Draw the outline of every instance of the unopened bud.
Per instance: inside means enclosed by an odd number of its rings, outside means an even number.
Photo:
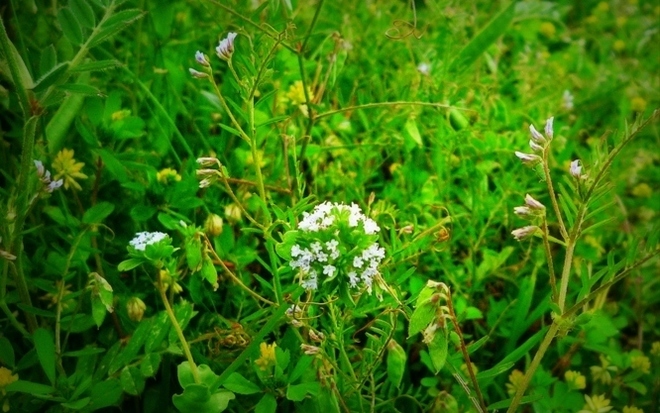
[[[537,226],[524,226],[526,227],[519,228],[511,232],[515,239],[519,241],[534,235],[539,229],[539,227]]]
[[[206,73],[201,72],[196,70],[192,68],[189,68],[190,75],[197,79],[204,79],[209,77],[210,76]]]
[[[301,344],[300,349],[307,355],[315,355],[319,353],[320,352],[320,348],[318,347],[305,344]]]
[[[242,212],[240,208],[237,204],[233,203],[231,203],[225,207],[225,216],[230,223],[234,224],[242,220]]]
[[[131,297],[128,301],[126,305],[127,312],[129,317],[132,321],[138,322],[142,320],[144,313],[146,309],[146,305],[140,298],[136,297]]]
[[[207,235],[212,236],[210,237],[215,237],[221,234],[223,230],[223,219],[216,214],[210,214],[207,218],[204,225],[204,229]]]

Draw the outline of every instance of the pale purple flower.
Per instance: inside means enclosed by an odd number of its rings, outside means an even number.
[[[536,143],[533,139],[530,139],[529,144],[530,147],[533,151],[538,152],[542,152],[544,148],[540,145]]]
[[[542,159],[540,156],[533,154],[528,154],[517,151],[515,151],[515,155],[524,163],[522,164],[530,165],[534,165],[537,163],[542,161]]]
[[[574,177],[578,179],[582,178],[582,167],[581,162],[578,158],[577,160],[572,161],[570,165],[570,174]]]
[[[38,175],[40,178],[44,176],[45,170],[45,169],[42,162],[38,160],[33,160],[34,163],[38,173]]]
[[[529,207],[525,206],[517,206],[519,207],[514,207],[514,213],[518,216],[522,218],[530,218],[534,215],[532,211]]]
[[[531,134],[532,138],[533,141],[540,145],[543,145],[547,143],[547,141],[543,135],[537,131],[533,125],[530,125],[529,129]]]
[[[60,180],[50,182],[47,186],[46,189],[47,192],[51,193],[55,190],[60,188],[63,184],[63,179],[58,179]]]
[[[189,68],[189,71],[191,75],[195,78],[200,79],[208,78],[209,75],[206,73],[201,72],[196,70],[192,68]]]
[[[234,32],[230,32],[225,39],[221,40],[215,50],[219,58],[226,61],[230,60],[234,51],[234,41],[237,35],[238,34]]]
[[[545,129],[545,134],[548,140],[552,140],[553,138],[553,123],[554,117],[550,117],[546,122]]]
[[[539,226],[524,226],[526,227],[518,228],[511,232],[515,239],[519,241],[533,235],[539,230]]]
[[[526,194],[525,199],[525,201],[526,205],[532,209],[537,210],[544,210],[545,206],[541,203],[528,194]]]
[[[199,51],[196,51],[195,55],[195,59],[197,62],[203,66],[208,67],[210,66],[210,63],[206,55],[203,53]]]

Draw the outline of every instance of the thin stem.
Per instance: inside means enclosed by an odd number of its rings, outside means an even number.
[[[554,301],[558,299],[557,287],[556,283],[556,279],[554,267],[549,240],[549,231],[546,217],[544,216],[542,221],[543,241],[544,246],[546,255],[549,274],[549,278],[550,284],[552,291],[552,300]]]
[[[543,151],[543,158],[542,165],[546,183],[547,185],[551,200],[552,205],[559,224],[560,232],[565,241],[569,240],[568,239],[568,232],[563,220],[563,219],[557,200],[552,181],[550,174],[549,164],[550,146],[551,145],[547,145]]]
[[[31,116],[31,109],[28,96],[28,93],[21,76],[19,66],[14,54],[14,49],[12,46],[5,27],[4,20],[0,16],[0,45],[8,65],[20,104],[23,112],[23,116],[26,121]]]
[[[258,150],[258,144],[256,134],[254,115],[254,101],[250,99],[247,103],[248,109],[248,126],[250,133],[249,142],[256,174],[257,188],[259,192],[259,195],[265,205],[267,201],[264,185],[264,180],[261,169],[261,159]],[[265,211],[265,217],[267,221],[265,226],[269,225],[271,218],[267,211]]]
[[[215,258],[214,263],[218,263],[224,270],[227,275],[245,291],[252,296],[257,299],[269,305],[275,305],[277,304],[263,297],[248,287],[229,269],[221,258],[217,254],[213,248],[207,236],[204,234],[204,238],[207,248]]]
[[[460,340],[460,346],[467,368],[471,380],[479,401],[479,404],[483,412],[487,412],[487,408],[474,371],[464,339],[454,309],[450,290],[447,288],[447,305],[449,309],[452,323]]]
[[[157,288],[164,306],[172,325],[176,332],[180,341],[185,355],[189,363],[195,383],[199,384],[201,381],[196,363],[194,361],[187,341],[171,307],[160,277],[159,276]]]
[[[208,77],[219,100],[222,107],[229,116],[232,123],[239,133],[241,139],[245,140],[248,144],[251,142],[250,138],[243,129],[238,121],[237,121],[218,87],[217,83],[216,83],[211,70],[211,74]]]
[[[559,324],[557,320],[555,320],[548,330],[542,342],[524,376],[520,386],[518,388],[506,413],[513,413],[517,411],[517,408],[529,384],[545,353],[548,349],[556,335],[559,328]]]

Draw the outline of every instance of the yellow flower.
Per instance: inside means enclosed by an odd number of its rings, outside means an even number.
[[[539,30],[539,32],[544,36],[551,39],[555,36],[556,32],[556,27],[550,22],[544,22],[540,25]]]
[[[511,395],[515,394],[517,390],[521,385],[524,378],[524,375],[522,371],[516,369],[511,372],[509,376],[509,383],[506,383],[507,392]]]
[[[157,180],[161,183],[166,185],[172,182],[177,182],[181,180],[181,175],[179,175],[177,171],[171,168],[164,168],[157,173]]]
[[[652,190],[650,186],[646,183],[642,183],[637,185],[632,189],[632,194],[637,197],[647,198],[652,196]]]
[[[626,44],[623,40],[617,39],[613,44],[613,50],[617,52],[620,52],[626,49]]]
[[[649,358],[642,354],[631,356],[631,366],[633,369],[641,372],[647,374],[650,372],[651,364]]]
[[[263,341],[260,345],[260,357],[254,363],[263,371],[267,370],[271,366],[276,365],[276,358],[275,353],[276,343],[268,344]]]
[[[600,356],[602,366],[594,366],[590,367],[591,373],[595,381],[600,381],[604,384],[610,384],[612,380],[610,372],[616,372],[616,366],[610,366],[609,362],[604,356]]]
[[[581,373],[574,371],[569,370],[565,374],[565,380],[570,389],[584,389],[586,386],[586,378]]]
[[[626,406],[622,408],[622,413],[644,413],[643,410],[633,406]]]
[[[55,181],[61,178],[64,180],[64,188],[67,189],[71,187],[77,190],[81,190],[82,188],[75,179],[86,179],[89,177],[80,171],[85,164],[81,162],[77,162],[74,158],[74,151],[69,149],[62,149],[57,155],[52,165],[53,169],[57,172],[54,178]]]
[[[651,354],[656,357],[660,357],[660,341],[656,341],[652,343],[652,345]]]
[[[129,317],[132,321],[139,322],[143,318],[146,308],[146,304],[138,297],[131,297],[128,301],[126,305],[127,312]]]
[[[605,398],[605,395],[596,395],[592,397],[585,395],[585,400],[586,402],[582,409],[577,413],[602,413],[609,412],[613,408],[610,404],[610,400]]]
[[[295,81],[290,87],[285,97],[294,105],[300,105],[306,102],[304,89],[302,81]],[[313,100],[314,97],[312,92],[308,86],[307,90],[310,100]]]
[[[5,396],[5,387],[14,382],[18,380],[18,374],[16,374],[12,375],[12,371],[4,367],[0,367],[0,393]]]
[[[638,96],[631,99],[631,107],[633,111],[638,112],[644,112],[647,106],[647,104],[646,100],[641,97]]]

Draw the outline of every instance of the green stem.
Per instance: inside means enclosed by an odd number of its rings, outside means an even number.
[[[170,305],[169,300],[165,293],[161,279],[159,278],[157,288],[161,297],[161,299],[165,307],[166,312],[177,334],[182,346],[182,348],[190,366],[194,381],[198,384],[201,382],[197,366],[193,358],[187,341]]]
[[[562,216],[557,200],[552,181],[550,174],[549,161],[550,149],[550,145],[547,145],[543,151],[543,158],[542,165],[545,178],[546,184],[548,188],[551,201],[553,208],[559,224],[560,232],[565,241],[568,240],[568,232],[563,220]]]
[[[513,413],[517,411],[517,408],[528,386],[545,353],[551,344],[559,328],[559,323],[555,320],[547,332],[529,367],[528,368],[521,384],[518,388],[506,413]]]
[[[547,217],[543,216],[542,226],[543,236],[543,242],[547,259],[547,263],[548,267],[550,284],[552,291],[552,300],[554,301],[558,299],[557,287],[556,282],[556,278],[551,250],[549,240],[549,231],[546,218]]]
[[[261,159],[258,150],[258,145],[255,126],[254,113],[254,100],[247,101],[248,111],[248,126],[250,133],[250,147],[255,168],[257,185],[259,195],[262,200],[264,205],[267,205],[267,199],[264,184],[264,180],[261,169]],[[265,211],[266,226],[270,225],[271,218],[267,211]]]
[[[31,109],[29,101],[27,89],[26,89],[22,79],[17,61],[14,54],[14,49],[12,46],[5,27],[4,19],[0,18],[0,45],[7,62],[23,113],[24,119],[28,119],[31,114]]]

